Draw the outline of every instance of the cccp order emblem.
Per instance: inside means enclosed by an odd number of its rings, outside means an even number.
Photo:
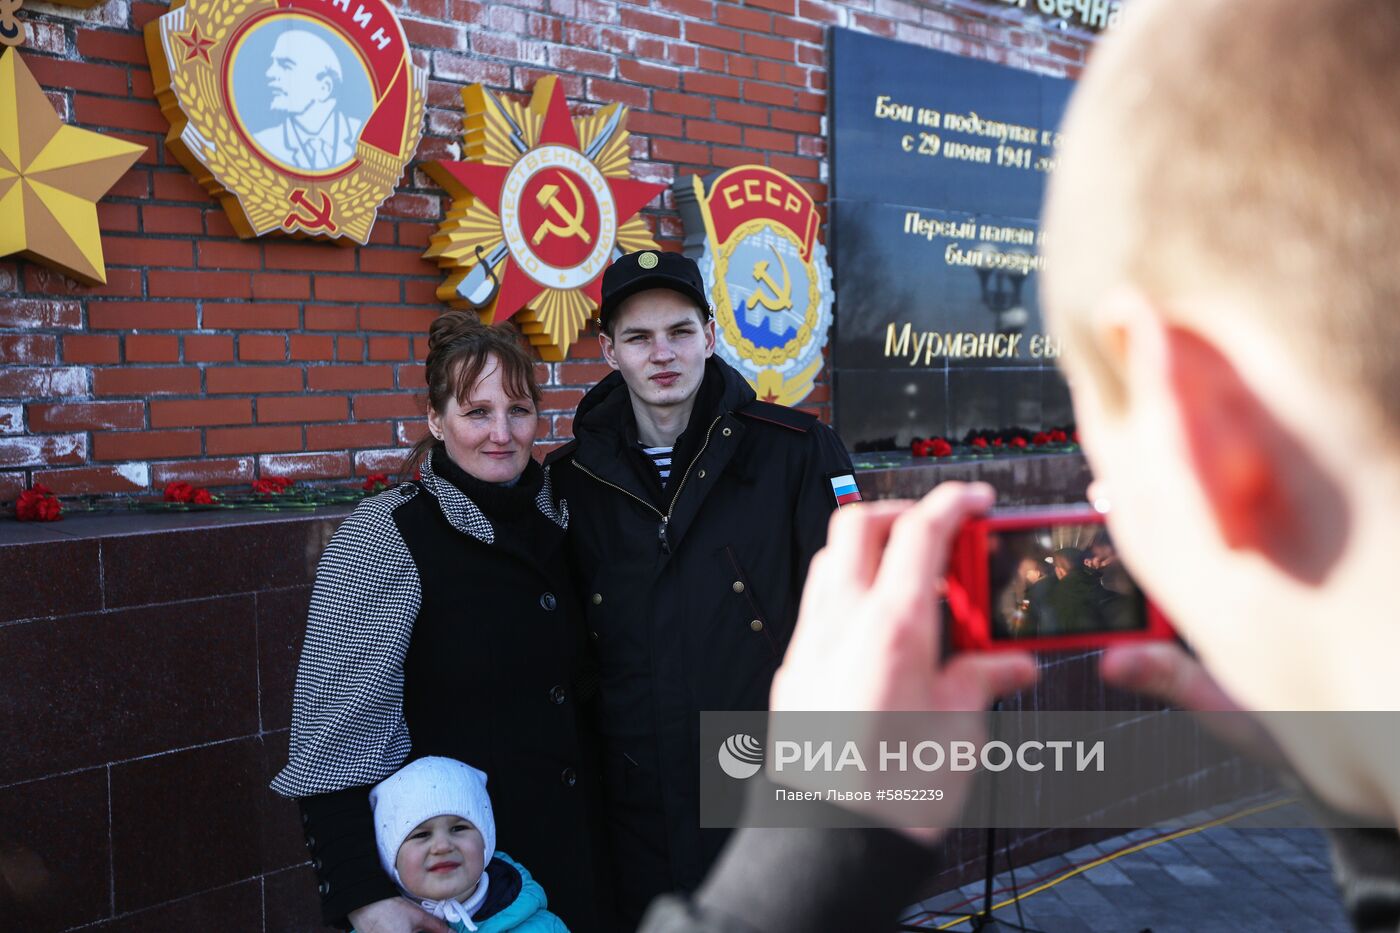
[[[678,180],[673,188],[686,230],[686,253],[697,260],[716,312],[717,352],[747,378],[761,399],[786,405],[796,404],[808,395],[821,368],[832,316],[831,276],[823,245],[816,239],[821,219],[810,196],[787,175],[761,165],[739,166],[705,179],[695,176]]]
[[[614,103],[587,117],[570,118],[561,87],[552,75],[536,83],[529,106],[498,98],[480,84],[462,89],[465,107],[463,160],[430,163],[424,167],[455,199],[425,255],[450,272],[437,295],[452,306],[475,309],[487,324],[515,317],[544,360],[562,360],[600,303],[602,273],[618,254],[657,247],[638,212],[666,186],[630,179],[625,107]]]
[[[272,231],[366,243],[379,207],[392,193],[422,136],[427,70],[412,66],[408,45],[397,16],[385,0],[175,0],[172,10],[146,26],[146,42],[158,99],[172,126],[166,142],[179,159],[211,193],[219,197],[239,235],[252,238]]]

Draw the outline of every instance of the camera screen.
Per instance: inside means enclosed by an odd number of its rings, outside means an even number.
[[[1049,526],[1015,531],[994,531],[987,536],[991,601],[992,638],[1004,640],[1145,630],[1148,624],[1144,597],[1123,566],[1107,530],[1099,524]]]

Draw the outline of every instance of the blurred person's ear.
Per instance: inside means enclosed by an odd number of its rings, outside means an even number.
[[[1340,554],[1345,541],[1345,509],[1343,495],[1313,457],[1302,439],[1295,437],[1269,407],[1267,394],[1248,383],[1234,362],[1209,336],[1154,314],[1136,320],[1136,327],[1154,329],[1156,333],[1138,334],[1159,347],[1168,406],[1178,422],[1185,447],[1185,461],[1224,545],[1233,551],[1253,553],[1295,579],[1309,583],[1320,582]],[[1131,381],[1140,384],[1142,373]]]

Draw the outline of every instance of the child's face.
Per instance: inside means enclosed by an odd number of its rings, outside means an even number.
[[[401,845],[396,858],[396,867],[404,888],[417,897],[435,900],[463,897],[475,889],[484,868],[484,843],[480,832],[468,821],[457,816],[445,815],[427,820],[417,826]]]

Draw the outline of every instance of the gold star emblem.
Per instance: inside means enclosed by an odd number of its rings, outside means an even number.
[[[143,146],[62,123],[19,54],[10,48],[0,55],[0,257],[17,254],[52,266],[86,284],[106,283],[96,203],[147,148]]]
[[[208,49],[216,44],[215,40],[208,39],[200,36],[198,23],[188,34],[176,34],[175,38],[184,45],[187,50],[184,61],[188,62],[200,57],[207,63],[212,64]]]

